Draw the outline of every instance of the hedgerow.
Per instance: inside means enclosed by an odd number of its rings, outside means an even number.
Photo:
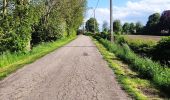
[[[146,58],[141,57],[137,55],[131,50],[127,44],[124,44],[120,45],[116,43],[111,43],[110,41],[103,39],[99,37],[94,37],[101,43],[111,52],[112,52],[117,56],[130,65],[131,67],[132,68],[138,72],[141,77],[146,78],[150,80],[161,89],[167,93],[168,95],[170,92],[170,69],[165,67],[158,63],[151,60],[151,59],[144,57]]]

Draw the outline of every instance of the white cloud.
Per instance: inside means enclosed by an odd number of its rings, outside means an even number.
[[[128,1],[127,1],[126,5],[122,7],[116,6],[114,6],[113,15],[115,20],[116,19],[120,19],[123,23],[126,22],[133,22],[140,21],[145,24],[149,15],[156,12],[161,13],[165,10],[169,10],[170,8],[170,0],[141,0],[135,1],[130,0]],[[110,12],[109,8],[97,8],[96,11],[96,17],[100,25],[100,27],[101,27],[104,20],[108,21],[108,23],[110,18],[109,15],[110,17]],[[91,15],[93,11],[94,10],[89,10],[87,14],[86,20],[90,17],[94,17],[92,16]]]

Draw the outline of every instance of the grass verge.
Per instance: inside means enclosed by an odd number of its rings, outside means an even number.
[[[1,55],[0,56],[0,80],[7,76],[13,72],[27,64],[31,63],[40,58],[53,51],[70,42],[76,38],[77,37],[67,37],[69,38],[64,38],[56,41],[54,42],[44,43],[39,45],[35,47],[29,52],[25,52],[11,53],[7,52]]]
[[[157,100],[161,100],[159,99],[163,98],[163,94],[157,89],[156,89],[154,84],[153,84],[149,81],[140,77],[139,78],[139,74],[130,69],[127,65],[120,61],[120,59],[115,56],[116,55],[110,52],[101,44],[97,41],[98,40],[93,39],[97,47],[103,56],[103,58],[107,61],[109,65],[113,70],[116,75],[116,77],[119,82],[122,86],[127,92],[128,94],[132,96],[132,98],[133,98],[137,100],[154,100],[152,99]]]
[[[113,53],[118,57],[125,62],[134,70],[139,73],[140,76],[146,79],[150,80],[161,89],[168,95],[170,94],[170,72],[170,68],[165,67],[160,65],[160,63],[152,61],[151,59],[145,57],[141,57],[135,54],[128,46],[129,45],[123,44],[124,45],[119,45],[116,43],[111,43],[110,41],[99,38],[98,37],[98,41],[108,50]]]

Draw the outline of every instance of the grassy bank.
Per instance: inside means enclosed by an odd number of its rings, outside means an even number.
[[[138,54],[145,55],[149,56],[151,51],[154,47],[156,44],[157,46],[158,41],[148,39],[146,40],[139,38],[132,38],[134,39],[127,37],[129,36],[125,36],[121,35],[123,36],[116,36],[116,39],[117,43],[121,44],[124,43],[128,44],[128,45],[134,52]]]
[[[139,74],[130,69],[127,65],[120,61],[120,59],[115,56],[116,55],[110,52],[101,44],[97,41],[98,40],[93,39],[94,42],[106,61],[107,61],[109,65],[113,70],[116,75],[116,77],[119,82],[126,91],[133,99],[140,100],[151,100],[149,99],[159,100],[163,98],[164,98],[164,94],[163,94],[157,89],[156,89],[154,84],[153,84],[149,81],[140,77],[139,78]]]
[[[141,38],[132,38],[129,36],[123,35],[121,36],[116,36],[116,42],[120,45],[125,43],[126,44],[137,54],[139,54],[141,56],[148,57],[155,61],[159,62],[163,65],[167,65],[167,67],[170,67],[170,61],[169,63],[170,59],[170,37],[160,37],[160,41],[152,40],[147,37],[149,39]],[[133,37],[135,37],[134,35]],[[138,37],[140,37],[139,35]]]
[[[153,83],[160,89],[161,89],[169,95],[170,91],[170,77],[170,69],[168,68],[166,68],[160,65],[159,63],[155,62],[148,58],[144,58],[137,55],[129,49],[130,48],[126,45],[121,46],[115,43],[114,44],[110,42],[107,40],[102,39],[98,38],[99,42],[104,45],[105,48],[116,55],[118,57],[125,62],[134,70],[140,75],[140,77],[150,80]]]
[[[75,39],[77,37],[67,37],[69,38],[64,38],[56,41],[54,42],[45,43],[38,45],[35,47],[29,52],[23,52],[11,53],[7,52],[1,55],[0,56],[0,79],[2,79],[7,76],[11,73],[22,67],[26,64],[27,64],[31,63],[47,54],[68,43]]]

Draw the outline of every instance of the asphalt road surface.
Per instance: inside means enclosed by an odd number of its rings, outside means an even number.
[[[127,100],[129,99],[124,91],[120,87],[116,81],[115,76],[112,70],[108,67],[107,63],[103,59],[101,55],[89,37],[80,35],[78,38],[67,45],[47,55],[31,64],[27,65],[23,68],[12,74],[8,77],[1,81],[0,82],[0,100]]]

